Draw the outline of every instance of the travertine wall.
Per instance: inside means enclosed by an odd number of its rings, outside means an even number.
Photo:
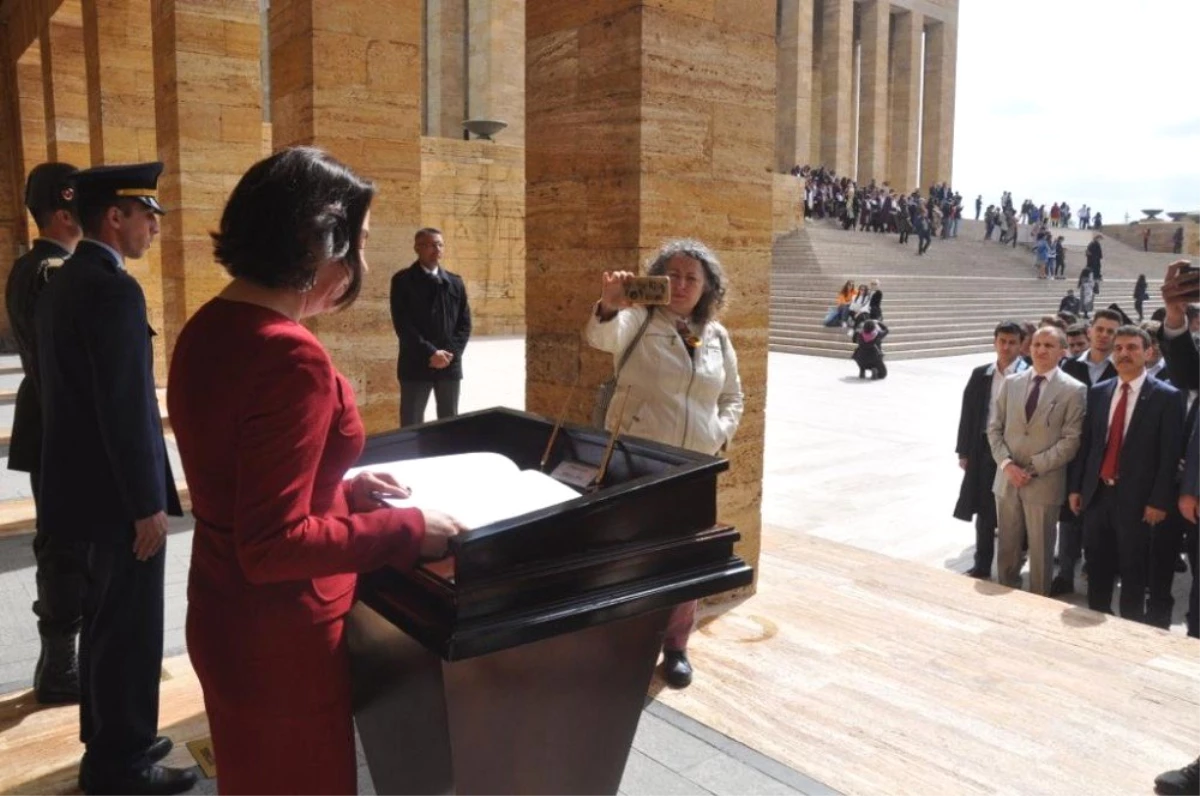
[[[442,229],[446,242],[445,262],[448,268],[464,277],[471,307],[474,336],[521,334],[525,331],[525,149],[484,141],[465,141],[424,136],[421,140],[421,225]],[[395,262],[377,263],[389,274],[408,265],[416,258],[410,247]]]
[[[525,135],[525,0],[472,0],[467,5],[468,44],[469,48],[467,113],[470,118],[498,119],[507,122],[508,127],[495,137],[497,141],[512,146],[524,146]]]
[[[421,225],[420,199],[421,179],[421,7],[418,3],[394,4],[359,1],[334,4],[316,0],[273,0],[270,17],[272,57],[272,124],[276,148],[300,143],[321,146],[376,183],[378,194],[372,208],[368,262],[375,264],[356,303],[350,310],[321,318],[312,325],[353,387],[369,433],[398,426],[397,342],[389,320],[389,278],[395,264],[411,262],[413,235]]]
[[[262,108],[259,13],[257,0],[157,0],[152,4],[153,70],[156,86],[157,152],[166,167],[159,181],[160,201],[170,210],[161,223],[164,348],[168,361],[178,334],[187,319],[227,283],[225,272],[213,262],[210,232],[217,228],[227,196],[243,172],[261,156]]]
[[[91,161],[93,165],[155,161],[158,157],[150,6],[141,0],[83,0],[82,29],[87,68],[88,124]],[[130,260],[126,266],[145,291],[150,325],[160,332],[164,330],[161,243],[157,240],[140,260]],[[165,383],[168,365],[167,345],[154,345],[156,381]]]
[[[465,46],[466,4],[463,0],[424,0],[425,6],[424,62],[425,66],[425,102],[423,108],[424,125],[423,131],[425,135],[461,139],[463,135],[462,123],[466,118],[466,50]]]
[[[772,200],[772,232],[774,238],[802,228],[804,224],[803,207],[803,181],[789,174],[777,173],[773,175]]]
[[[82,24],[82,12],[80,0],[64,0],[51,18],[47,32],[42,38],[42,63],[45,82],[47,144],[49,160],[72,163],[80,168],[87,168],[91,163],[91,152],[89,143],[87,81]]]
[[[602,270],[640,267],[666,238],[694,235],[710,244],[726,264],[731,286],[725,319],[738,352],[747,408],[730,456],[732,468],[720,487],[720,516],[743,532],[742,556],[757,562],[759,546],[774,153],[775,7],[724,0],[683,0],[664,7],[637,3],[583,4],[568,0],[529,0],[527,26],[527,380],[526,403],[531,411],[556,414],[576,378],[588,389],[611,373],[612,357],[584,348],[579,331],[597,295]],[[589,416],[591,389],[580,390],[568,412],[575,421]]]

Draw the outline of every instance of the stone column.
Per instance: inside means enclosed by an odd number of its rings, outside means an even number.
[[[888,179],[887,163],[888,105],[888,62],[890,7],[889,0],[868,0],[861,7],[861,55],[857,180],[864,185],[873,179],[880,183]]]
[[[918,186],[918,139],[920,128],[920,95],[922,34],[923,18],[917,11],[903,11],[895,17],[892,32],[889,82],[892,92],[890,104],[890,137],[887,162],[890,185],[898,192],[908,193]]]
[[[465,0],[425,0],[426,7],[425,28],[425,131],[428,136],[462,139],[463,135],[462,123],[466,118],[466,20],[467,8]]]
[[[32,168],[48,159],[45,96],[40,42],[36,40],[17,60],[15,70],[21,140],[22,167],[17,177],[17,184],[20,188],[20,200],[23,205],[23,188],[25,179]],[[36,234],[36,226],[31,216],[25,213],[26,220],[23,242],[30,243]]]
[[[807,162],[815,167],[822,165],[822,139],[821,130],[823,83],[823,73],[822,69],[824,46],[824,32],[823,3],[814,0],[811,46],[811,75],[812,97],[810,102],[811,112],[809,128],[810,134],[810,154]]]
[[[506,129],[495,140],[508,145],[523,146],[525,139],[525,34],[524,23],[525,0],[473,0],[468,5],[468,118],[500,119],[509,123]]]
[[[921,181],[926,186],[936,183],[951,182],[952,174],[955,74],[956,52],[956,29],[948,22],[931,22],[926,28],[925,43],[923,116],[922,127]]]
[[[140,0],[82,0],[83,34],[87,67],[87,92],[89,104],[89,137],[91,160],[95,165],[154,161],[158,156],[156,130],[154,71],[150,5]],[[157,330],[163,331],[163,306],[161,242],[157,241],[142,258],[128,263],[129,272],[136,277],[145,291],[150,325]],[[155,345],[155,377],[160,384],[165,384],[167,372],[166,345]],[[168,207],[171,212],[180,208]]]
[[[776,170],[784,174],[796,165],[804,165],[810,162],[812,98],[812,46],[813,0],[782,0],[780,12],[780,29],[777,37],[776,156]]]
[[[371,0],[344,0],[335,4],[319,0],[273,0],[270,14],[272,73],[271,100],[275,148],[301,144],[321,146],[376,184],[377,196],[372,208],[368,261],[375,264],[353,309],[319,319],[314,327],[344,375],[351,381],[369,433],[398,427],[399,400],[396,367],[398,342],[391,326],[388,297],[391,273],[413,261],[413,236],[421,224],[420,206],[421,58],[421,6],[417,3],[390,4]]]
[[[80,0],[64,0],[51,19],[43,43],[43,73],[46,79],[47,143],[49,159],[71,163],[84,169],[91,164],[91,156],[88,135],[88,112],[87,81],[82,26],[82,13]]]
[[[854,0],[821,0],[823,14],[821,66],[822,91],[821,96],[821,164],[833,169],[839,176],[850,175],[854,156],[851,134],[853,109],[853,36]]]
[[[218,292],[228,282],[224,271],[213,262],[210,232],[217,228],[228,193],[247,168],[261,157],[262,125],[262,98],[258,1],[254,0],[156,0],[151,5],[154,81],[156,85],[157,151],[166,168],[159,182],[160,200],[169,211],[162,221],[161,243],[165,355],[168,362],[179,331],[191,314]]]
[[[771,174],[774,157],[775,20],[771,4],[715,0],[682,0],[664,8],[630,0],[614,4],[579,3],[575,0],[529,0],[527,23],[527,407],[534,412],[557,415],[575,379],[581,381],[568,415],[579,422],[590,416],[592,388],[612,373],[612,357],[586,348],[579,333],[598,294],[602,270],[641,268],[666,238],[689,236],[703,238],[724,262],[731,286],[724,318],[738,352],[747,407],[731,453],[731,473],[721,482],[720,517],[738,527],[744,538],[739,553],[756,562],[759,549],[771,234]]]

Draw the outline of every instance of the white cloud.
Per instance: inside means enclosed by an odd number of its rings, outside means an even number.
[[[998,200],[1002,190],[1011,190],[1018,202],[1027,197],[1048,205],[1064,199],[1077,209],[1083,202],[1103,212],[1108,221],[1139,218],[1141,209],[1200,210],[1200,117],[1196,116],[1194,46],[1200,23],[1200,3],[1195,0],[1148,0],[1135,4],[1119,0],[960,0],[959,18],[954,167],[955,187],[968,197],[983,193],[985,203]]]

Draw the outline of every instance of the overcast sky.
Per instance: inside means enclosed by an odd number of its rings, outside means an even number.
[[[1025,197],[1049,205],[1065,199],[1074,209],[1085,203],[1104,214],[1106,223],[1141,218],[1141,208],[1200,211],[1200,102],[1197,90],[1197,37],[1200,33],[1200,0],[960,0],[954,152],[954,187],[970,202],[982,192],[985,204],[998,201],[1002,190],[1011,190],[1018,205]]]

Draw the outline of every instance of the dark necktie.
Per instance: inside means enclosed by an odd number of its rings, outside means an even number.
[[[1129,383],[1122,383],[1121,388],[1121,395],[1111,421],[1107,443],[1100,471],[1100,479],[1107,481],[1115,481],[1119,472],[1119,460],[1125,428],[1125,420],[1130,388]]]
[[[1042,383],[1046,377],[1038,375],[1034,377],[1034,383],[1026,402],[1025,407],[1026,420],[1029,422],[1037,408]]]

